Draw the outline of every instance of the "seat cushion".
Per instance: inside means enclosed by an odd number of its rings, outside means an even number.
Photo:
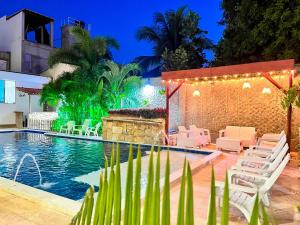
[[[255,136],[255,128],[253,127],[240,127],[240,133],[239,135],[242,140],[252,140]]]
[[[225,133],[225,137],[235,138],[239,138],[240,136],[240,127],[236,126],[226,126]]]

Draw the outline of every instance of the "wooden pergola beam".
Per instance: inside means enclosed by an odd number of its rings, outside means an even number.
[[[169,114],[170,114],[169,112],[170,98],[179,90],[183,83],[178,84],[172,92],[170,92],[170,85],[168,82],[166,85],[166,107],[167,117],[165,123],[165,132],[168,136],[169,122]]]

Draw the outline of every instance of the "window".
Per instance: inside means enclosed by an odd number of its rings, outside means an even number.
[[[1,80],[0,81],[0,103],[13,104],[15,103],[15,81]]]
[[[0,59],[0,70],[6,71],[7,69],[7,61]]]

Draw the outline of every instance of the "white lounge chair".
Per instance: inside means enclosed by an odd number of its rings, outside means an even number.
[[[73,128],[73,133],[78,133],[81,137],[83,134],[88,135],[88,131],[90,127],[91,121],[91,119],[85,119],[83,124],[81,125],[75,125],[74,130]]]
[[[98,122],[94,128],[89,128],[88,130],[88,134],[86,135],[90,136],[94,135],[92,136],[98,136],[98,132],[101,126],[101,122]]]
[[[182,147],[198,148],[201,144],[201,140],[200,131],[198,128],[192,130],[188,130],[183,126],[179,126],[178,129],[179,131],[177,135],[177,146]]]
[[[189,127],[191,132],[192,131],[194,130],[200,134],[201,138],[201,145],[206,145],[210,143],[211,143],[211,138],[210,131],[207,129],[201,128],[197,128],[196,125],[191,125]]]
[[[283,135],[279,142],[278,141],[274,147],[257,146],[253,146],[246,151],[244,156],[239,159],[248,159],[254,157],[258,157],[265,158],[272,161],[273,160],[274,160],[281,150],[285,144],[287,139],[286,140],[286,135]]]
[[[260,175],[266,177],[270,177],[272,174],[277,168],[281,163],[287,153],[289,148],[287,143],[285,145],[278,155],[274,160],[275,161],[270,162],[267,160],[261,159],[259,158],[251,160],[251,164],[252,163],[256,165],[256,167],[243,166],[243,164],[239,162],[238,163],[238,164],[228,171],[228,175],[231,182],[235,184],[243,183],[249,186],[255,187],[259,187],[263,184],[263,180],[257,178],[251,175]]]
[[[66,123],[67,124],[60,127],[60,131],[58,132],[62,133],[66,132],[64,133],[69,134],[73,133],[73,131],[75,127],[75,121],[69,121]]]
[[[248,222],[250,219],[257,192],[263,203],[267,206],[269,206],[268,194],[267,194],[274,184],[283,171],[290,159],[290,155],[288,153],[284,159],[274,172],[270,177],[266,177],[259,175],[252,175],[259,179],[264,180],[264,183],[258,188],[244,186],[233,184],[229,184],[230,196],[230,204],[234,206],[240,210],[245,216]],[[222,198],[224,187],[224,182],[216,182],[217,196],[219,199]],[[220,203],[220,199],[218,202]]]
[[[267,133],[263,135],[260,139],[260,141],[264,141],[277,142],[285,135],[285,131],[283,130],[284,131],[280,131],[282,132],[278,134],[272,133]]]

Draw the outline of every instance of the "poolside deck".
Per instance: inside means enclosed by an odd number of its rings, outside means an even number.
[[[67,225],[72,217],[72,213],[60,210],[54,207],[48,207],[34,199],[30,199],[27,197],[8,189],[3,189],[0,183],[0,224],[6,225],[40,225],[45,224],[45,220],[50,225]],[[293,221],[294,207],[295,205],[300,203],[300,182],[298,169],[290,166],[289,165],[274,186],[271,192],[271,206],[269,210],[279,224],[298,224]],[[206,220],[209,192],[211,166],[206,166],[193,175],[194,185],[194,196],[195,218],[195,224],[205,224]],[[234,154],[224,154],[214,162],[215,171],[217,180],[224,180],[225,172],[227,168],[228,168],[236,162],[238,155]],[[172,224],[176,224],[175,215],[176,217],[179,189],[179,185],[174,185],[171,190],[171,200],[172,210],[171,214],[172,218]],[[241,213],[232,207],[230,216],[231,224],[246,224],[246,223]]]
[[[293,221],[294,211],[294,206],[300,203],[300,174],[297,168],[288,165],[273,187],[270,194],[271,205],[269,209],[270,215],[274,217],[279,224],[292,225],[300,224]],[[206,224],[207,211],[209,199],[210,190],[211,166],[207,166],[202,169],[193,176],[194,186],[194,202],[195,220],[195,224]],[[233,165],[237,160],[239,156],[236,154],[228,154],[225,153],[217,159],[214,164],[216,180],[223,181],[225,178],[225,171]],[[177,208],[179,192],[179,185],[171,189],[172,220],[172,224],[176,224],[175,214],[177,213]],[[230,224],[246,224],[246,221],[241,213],[235,208],[231,207],[230,212]]]
[[[51,225],[58,225],[69,224],[70,220],[71,220],[72,216],[52,208],[48,208],[44,206],[37,202],[30,200],[19,195],[14,194],[0,189],[0,225],[42,225],[46,224]]]

